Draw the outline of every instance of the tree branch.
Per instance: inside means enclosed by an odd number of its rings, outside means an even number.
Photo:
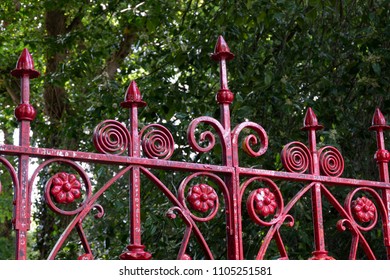
[[[120,44],[118,50],[114,52],[110,58],[108,60],[105,69],[105,71],[107,75],[110,80],[114,79],[117,70],[122,62],[129,54],[132,46],[137,37],[137,33],[133,30],[126,28],[123,37],[123,39]]]
[[[81,6],[78,11],[76,15],[73,19],[71,23],[66,27],[66,31],[67,33],[72,31],[78,27],[82,25],[82,21],[83,15],[82,10],[83,12],[83,6]]]
[[[5,87],[7,92],[10,96],[13,102],[13,103],[18,104],[19,104],[20,97],[19,96],[10,86],[6,85]]]

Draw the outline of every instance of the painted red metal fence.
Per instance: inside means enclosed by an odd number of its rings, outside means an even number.
[[[244,259],[242,228],[242,211],[247,211],[250,217],[264,235],[260,243],[256,259],[264,259],[272,240],[276,243],[281,259],[290,258],[280,230],[282,225],[294,226],[294,218],[290,211],[303,196],[311,194],[314,249],[311,259],[334,259],[326,250],[323,215],[323,200],[327,201],[337,212],[340,218],[336,226],[341,231],[348,230],[351,234],[350,259],[355,259],[360,247],[368,259],[376,259],[375,255],[364,235],[380,223],[382,227],[382,236],[388,259],[390,255],[390,188],[388,172],[389,152],[385,149],[384,132],[389,128],[382,113],[377,108],[370,129],[376,133],[377,149],[375,156],[380,175],[380,181],[359,180],[341,177],[344,167],[343,157],[335,147],[328,146],[317,149],[316,132],[323,128],[318,122],[315,114],[310,107],[307,111],[302,129],[309,135],[307,144],[295,141],[284,146],[280,155],[285,171],[279,171],[241,167],[239,163],[239,136],[243,130],[253,132],[245,137],[242,144],[244,152],[253,157],[261,157],[268,149],[268,135],[261,125],[248,121],[231,128],[230,107],[235,95],[228,88],[226,62],[234,58],[223,38],[219,37],[212,59],[220,63],[220,88],[216,96],[221,112],[220,120],[207,116],[198,117],[191,122],[187,131],[188,143],[196,153],[209,153],[219,140],[222,150],[222,164],[218,165],[176,161],[170,160],[175,146],[174,140],[169,130],[159,124],[150,124],[139,129],[138,108],[146,106],[135,82],[131,82],[121,106],[129,110],[129,127],[116,120],[105,120],[94,129],[93,141],[98,153],[30,147],[30,124],[36,116],[36,111],[29,101],[30,91],[29,86],[30,80],[39,76],[30,54],[24,50],[11,74],[21,80],[21,102],[15,110],[15,115],[20,124],[19,145],[0,145],[0,161],[12,177],[14,189],[14,213],[13,224],[16,234],[16,259],[26,259],[27,237],[31,222],[31,195],[39,174],[46,167],[57,162],[75,171],[71,173],[61,172],[50,178],[44,189],[45,201],[52,211],[58,214],[74,217],[48,256],[54,260],[72,231],[77,232],[85,252],[78,259],[93,259],[94,255],[83,227],[83,221],[92,209],[99,211],[96,217],[102,218],[104,210],[97,200],[121,177],[129,177],[130,217],[130,243],[119,258],[124,259],[151,259],[152,255],[143,244],[141,238],[141,176],[151,181],[172,203],[167,216],[171,218],[180,217],[186,226],[177,259],[191,259],[187,249],[191,237],[195,237],[206,259],[214,259],[214,255],[198,224],[210,222],[220,210],[219,196],[223,196],[226,225],[227,259]],[[95,163],[120,166],[120,170],[99,189],[93,189],[91,179],[81,163]],[[190,173],[183,178],[175,195],[153,171],[157,169]],[[276,181],[298,182],[303,185],[291,199],[285,200]],[[341,204],[328,187],[351,189]],[[29,173],[29,158],[41,158],[39,166]],[[5,156],[18,156],[18,166],[14,167]],[[81,202],[73,209],[61,207],[76,201]],[[204,125],[212,127],[216,135],[210,131],[202,131]],[[202,177],[204,183],[190,183]],[[260,183],[262,188],[248,187]],[[245,195],[247,189],[254,189]]]

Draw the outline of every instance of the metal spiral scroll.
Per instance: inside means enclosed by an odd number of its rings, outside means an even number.
[[[252,122],[244,122],[235,127],[232,134],[233,143],[238,143],[238,137],[240,133],[243,129],[250,129],[254,130],[257,134],[257,136],[253,134],[246,136],[242,144],[243,149],[249,156],[256,157],[263,155],[266,151],[268,147],[268,137],[266,132],[261,125]],[[260,147],[257,152],[253,150],[252,146],[258,144],[258,137],[260,140]]]
[[[174,140],[169,130],[163,126],[158,124],[153,124],[146,126],[142,129],[140,133],[142,141],[142,146],[144,154],[149,158],[168,159],[171,157],[174,151]]]
[[[187,131],[187,135],[188,141],[192,148],[198,152],[206,153],[210,151],[214,147],[216,142],[215,137],[211,131],[206,131],[201,133],[199,141],[201,143],[203,142],[208,144],[204,147],[200,146],[195,138],[195,133],[199,124],[202,123],[211,125],[216,131],[218,133],[222,145],[226,145],[225,142],[225,138],[223,137],[224,129],[220,123],[216,119],[209,117],[200,117],[193,120],[190,124]]]
[[[339,177],[343,172],[344,168],[344,160],[340,152],[334,147],[330,146],[327,146],[322,148],[318,151],[321,171],[324,175],[335,177]]]
[[[115,120],[107,120],[102,122],[96,127],[94,131],[93,142],[96,149],[100,152],[107,154],[122,154],[128,149],[131,138],[129,133],[126,127],[121,123]]]
[[[96,203],[91,206],[91,209],[93,209],[97,210],[97,212],[94,216],[95,219],[100,219],[104,216],[105,212],[103,206],[99,204]]]
[[[299,173],[305,173],[310,166],[311,159],[309,150],[303,143],[299,142],[291,142],[284,147],[281,153],[281,157],[282,163],[285,169],[290,172]]]
[[[180,249],[178,255],[178,260],[192,260],[191,256],[185,253],[187,249],[192,230],[193,227],[191,222],[191,218],[186,215],[188,214],[179,207],[175,206],[176,207],[172,207],[167,211],[166,216],[171,219],[175,219],[178,215],[174,212],[177,212],[186,225],[186,229],[182,240]]]

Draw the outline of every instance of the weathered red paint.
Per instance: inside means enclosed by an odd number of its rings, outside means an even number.
[[[385,149],[384,132],[385,130],[389,130],[390,128],[386,123],[386,121],[381,111],[377,108],[373,116],[372,125],[369,129],[376,132],[377,146],[377,151],[375,155],[375,159],[379,168],[380,180],[384,182],[388,183],[390,179],[389,178],[388,163],[390,159],[390,153]],[[387,256],[390,260],[390,230],[389,232],[390,224],[390,189],[382,189],[382,196],[383,202],[386,208],[387,216],[383,221],[384,241],[387,251]]]
[[[19,155],[18,184],[15,188],[14,194],[15,198],[14,217],[13,221],[16,232],[16,252],[15,254],[17,259],[26,259],[27,241],[27,232],[30,228],[31,212],[31,190],[28,185],[29,156],[25,155]],[[19,138],[19,145],[22,147],[30,147],[30,122],[35,118],[36,114],[35,110],[32,105],[29,104],[30,90],[30,79],[36,78],[39,76],[39,72],[34,69],[33,59],[27,49],[24,49],[18,60],[16,67],[11,73],[13,76],[21,79],[21,102],[15,110],[15,115],[20,124],[19,129],[20,133]]]
[[[75,175],[66,173],[64,171],[53,176],[49,181],[50,194],[52,195],[57,203],[64,204],[68,204],[73,202],[81,197],[81,184],[77,179]]]
[[[214,209],[218,199],[217,193],[215,191],[212,187],[206,184],[198,184],[200,185],[195,185],[190,188],[187,195],[187,200],[191,206],[191,208],[197,211],[202,212],[207,212],[211,209]]]
[[[190,238],[194,237],[203,250],[205,259],[214,259],[214,255],[198,225],[212,220],[220,210],[219,196],[224,198],[228,259],[244,259],[242,228],[242,210],[246,210],[253,221],[265,235],[260,244],[256,259],[265,259],[270,242],[274,240],[280,253],[279,259],[289,259],[280,229],[282,225],[293,227],[295,220],[290,211],[304,195],[311,193],[314,238],[314,246],[310,259],[322,260],[334,258],[327,251],[323,221],[322,201],[326,199],[341,216],[336,226],[339,231],[351,231],[352,239],[349,258],[355,259],[360,245],[369,260],[376,258],[363,233],[374,229],[380,218],[383,228],[383,240],[390,259],[390,186],[388,168],[390,153],[385,149],[384,132],[390,128],[379,108],[375,112],[370,129],[376,132],[377,148],[375,156],[380,176],[379,181],[360,180],[341,177],[344,169],[344,161],[340,152],[333,146],[317,147],[316,133],[323,128],[312,109],[308,107],[302,129],[308,133],[308,144],[294,141],[284,146],[281,153],[281,159],[285,171],[280,171],[241,167],[239,163],[239,146],[251,157],[261,157],[268,149],[268,135],[261,125],[248,121],[231,128],[230,105],[234,100],[234,94],[228,89],[227,61],[235,58],[224,39],[220,35],[211,58],[219,63],[220,75],[220,88],[215,96],[220,108],[221,116],[219,120],[206,116],[198,117],[191,122],[187,130],[187,141],[196,153],[210,153],[219,139],[222,150],[222,165],[217,165],[175,161],[170,159],[174,151],[175,144],[170,130],[159,124],[149,124],[139,130],[138,109],[147,106],[135,81],[130,83],[121,106],[129,111],[128,127],[115,120],[105,120],[96,126],[92,140],[98,153],[30,147],[30,123],[37,116],[34,107],[29,103],[30,89],[30,80],[39,76],[30,53],[24,49],[11,75],[21,79],[21,102],[15,110],[15,115],[20,124],[19,145],[0,145],[0,154],[20,158],[17,169],[4,157],[0,155],[0,162],[10,173],[14,187],[14,215],[13,222],[16,233],[16,259],[26,259],[27,238],[31,217],[31,191],[40,172],[45,168],[55,163],[67,166],[75,172],[69,173],[61,172],[50,178],[44,190],[47,205],[54,213],[74,217],[62,234],[47,259],[55,259],[69,235],[76,230],[84,251],[77,259],[92,260],[94,255],[83,227],[83,221],[93,208],[97,213],[94,218],[101,219],[104,215],[104,207],[96,202],[102,194],[121,178],[127,178],[129,187],[129,243],[118,258],[126,260],[149,260],[153,256],[142,242],[141,197],[142,188],[141,177],[148,179],[166,196],[172,205],[166,212],[169,219],[181,218],[186,226],[177,259],[182,260],[192,260],[188,250]],[[92,183],[88,174],[78,162],[96,163],[119,166],[119,171],[101,187],[92,192]],[[175,172],[187,172],[175,194],[153,172],[154,168]],[[286,201],[276,182],[282,180],[303,184],[292,199]],[[333,196],[328,186],[351,189],[342,204]],[[29,178],[29,161],[30,157],[43,159]],[[216,133],[200,130],[201,125],[211,126]],[[240,145],[239,139],[242,131],[253,131],[245,137]],[[62,208],[63,203],[75,207]],[[199,139],[195,136],[201,131]],[[254,188],[254,184],[262,186]]]

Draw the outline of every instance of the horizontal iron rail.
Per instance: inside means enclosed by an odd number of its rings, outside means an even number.
[[[27,155],[31,157],[46,158],[55,158],[55,157],[72,160],[83,162],[87,162],[100,163],[110,165],[137,165],[145,167],[151,167],[161,169],[172,169],[186,171],[205,171],[221,173],[231,173],[235,171],[233,167],[205,164],[166,160],[135,157],[107,154],[102,154],[90,152],[83,152],[67,150],[61,150],[49,148],[43,148],[25,147],[9,145],[0,145],[0,154],[17,156],[22,155]]]
[[[229,174],[234,172],[235,169],[242,176],[261,176],[274,179],[305,182],[319,182],[326,185],[339,186],[362,186],[380,189],[390,189],[390,183],[376,181],[338,177],[333,177],[317,175],[296,173],[261,169],[234,167],[186,162],[167,160],[143,158],[125,156],[121,155],[103,154],[88,152],[84,152],[46,148],[25,147],[9,145],[0,145],[0,154],[17,156],[22,155],[27,155],[31,157],[46,158],[53,158],[55,157],[83,162],[87,162],[102,163],[112,165],[137,165],[145,167],[150,167],[167,170],[196,171],[204,171]]]

